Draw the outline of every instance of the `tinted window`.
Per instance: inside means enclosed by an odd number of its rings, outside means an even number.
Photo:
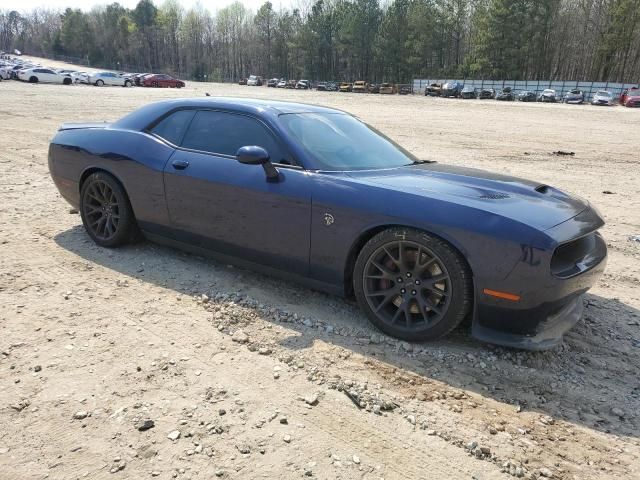
[[[200,111],[195,116],[183,141],[182,146],[187,148],[214,153],[235,156],[240,147],[257,145],[266,149],[270,155],[273,163],[291,163],[286,160],[287,156],[263,124],[252,118],[241,115],[222,112],[208,111]]]
[[[150,130],[155,134],[178,146],[195,112],[192,110],[181,110],[183,111],[178,111],[168,116],[161,121],[154,127]]]
[[[325,169],[336,170],[348,170],[390,168],[413,164],[415,159],[411,154],[373,128],[346,114],[322,113],[302,113],[300,114],[283,114],[279,117],[283,126]]]

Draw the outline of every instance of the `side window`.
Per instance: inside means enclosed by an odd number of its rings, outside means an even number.
[[[239,148],[245,146],[255,145],[265,148],[270,155],[272,162],[291,164],[285,152],[265,126],[255,119],[243,115],[216,111],[199,111],[191,123],[182,143],[182,147],[213,153],[235,156]]]
[[[195,110],[181,110],[167,116],[151,129],[151,132],[165,139],[175,145],[179,145],[189,124],[195,113]]]

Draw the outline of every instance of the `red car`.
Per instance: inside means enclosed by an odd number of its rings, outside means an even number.
[[[620,98],[620,103],[625,106],[630,107],[640,107],[640,87],[636,87],[623,91],[623,92]]]
[[[142,85],[145,87],[160,87],[177,88],[181,88],[185,86],[185,83],[182,81],[174,78],[169,75],[163,74],[151,74],[145,76],[142,81]]]

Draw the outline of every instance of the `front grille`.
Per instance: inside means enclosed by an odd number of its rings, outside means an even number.
[[[606,256],[606,249],[604,241],[598,232],[593,232],[587,235],[560,245],[555,251],[551,260],[551,271],[553,275],[562,278],[569,278],[585,271],[597,264]]]

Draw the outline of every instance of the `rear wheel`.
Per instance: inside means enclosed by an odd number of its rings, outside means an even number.
[[[423,341],[437,338],[448,333],[461,323],[471,309],[472,295],[471,275],[462,257],[447,243],[424,232],[403,228],[394,228],[382,232],[374,237],[363,247],[356,261],[353,278],[354,291],[359,305],[374,325],[387,334],[408,341]]]
[[[127,80],[124,83],[124,87],[131,87],[132,84],[131,81]]]
[[[100,87],[104,86],[104,81],[102,80],[97,80],[95,84],[95,85]]]
[[[157,81],[153,81],[155,82],[152,82],[152,87],[157,88],[159,85]]]
[[[71,78],[64,78],[63,80],[63,84],[66,85],[71,85],[72,83],[72,82]]]
[[[137,230],[135,219],[129,200],[124,190],[114,177],[104,172],[98,172],[89,176],[84,182],[81,189],[80,212],[85,229],[94,242],[103,247],[116,247],[127,243],[133,239]]]
[[[29,83],[38,83],[38,78],[35,76],[31,76],[29,79]]]

